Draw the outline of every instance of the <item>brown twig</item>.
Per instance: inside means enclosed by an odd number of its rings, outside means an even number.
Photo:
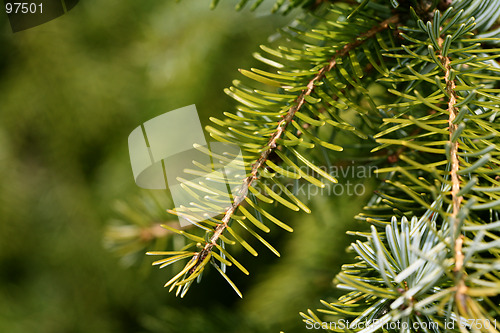
[[[346,44],[343,48],[337,50],[328,63],[308,82],[307,86],[295,100],[293,105],[283,117],[279,123],[276,130],[270,138],[266,146],[268,148],[262,152],[257,160],[252,166],[251,172],[249,176],[243,180],[243,184],[238,195],[234,199],[232,204],[225,213],[221,221],[222,223],[217,226],[209,241],[195,258],[197,262],[194,269],[201,263],[200,259],[205,257],[212,249],[221,235],[227,227],[231,218],[239,206],[245,199],[248,193],[248,189],[257,178],[258,170],[264,166],[269,156],[277,146],[277,141],[282,135],[287,127],[292,121],[295,115],[302,107],[305,103],[305,98],[313,92],[317,82],[321,81],[327,73],[333,69],[337,63],[337,59],[344,57],[352,50],[363,44],[366,40],[373,37],[378,33],[388,28],[391,24],[395,24],[399,22],[399,15],[394,15],[359,36],[356,40],[351,43]]]

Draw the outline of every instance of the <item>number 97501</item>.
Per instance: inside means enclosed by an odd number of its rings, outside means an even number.
[[[15,2],[13,3],[6,3],[5,7],[6,9],[6,13],[9,14],[13,13],[15,14],[19,13],[26,14],[30,13],[31,14],[39,13],[43,13],[43,5],[42,3],[38,4],[34,3],[25,3]]]

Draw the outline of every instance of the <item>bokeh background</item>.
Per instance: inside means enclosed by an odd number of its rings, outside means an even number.
[[[120,218],[116,202],[125,202],[136,217],[148,222],[149,215],[134,210],[134,199],[145,195],[134,183],[129,162],[127,143],[128,134],[141,123],[160,114],[195,103],[205,125],[209,118],[233,110],[235,103],[222,92],[239,74],[237,68],[264,67],[250,56],[280,27],[291,21],[295,13],[286,16],[269,14],[269,7],[264,6],[255,13],[233,11],[234,1],[223,1],[215,11],[209,10],[209,1],[149,1],[85,0],[65,15],[43,25],[13,34],[4,13],[0,11],[0,332],[12,333],[189,332],[306,332],[298,312],[320,307],[319,300],[335,296],[332,279],[346,259],[345,248],[353,239],[345,235],[346,230],[358,227],[352,217],[364,204],[366,197],[350,197],[317,196],[309,203],[314,214],[290,214],[285,211],[275,212],[295,229],[295,233],[275,232],[269,238],[282,255],[279,259],[251,239],[260,254],[256,259],[236,249],[238,258],[252,272],[248,277],[231,270],[229,274],[245,296],[241,300],[214,270],[183,299],[179,299],[162,287],[173,271],[148,268],[153,260],[140,254],[139,262],[127,266],[117,253],[107,249],[105,237],[109,223]],[[165,211],[158,219],[171,219]]]

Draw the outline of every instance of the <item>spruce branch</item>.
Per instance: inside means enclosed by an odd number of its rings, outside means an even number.
[[[228,226],[229,222],[239,206],[247,197],[249,188],[258,177],[258,172],[265,164],[270,155],[277,146],[277,140],[280,139],[288,126],[293,120],[296,113],[303,107],[306,102],[306,97],[310,96],[316,86],[316,83],[322,80],[327,72],[331,71],[337,64],[338,58],[342,58],[346,56],[353,50],[361,45],[367,40],[373,37],[378,33],[388,28],[392,25],[397,24],[400,16],[396,14],[380,23],[361,35],[354,41],[345,45],[344,47],[336,51],[328,63],[328,64],[321,68],[317,74],[308,82],[307,86],[295,100],[293,105],[283,117],[266,145],[267,149],[262,152],[256,162],[252,164],[250,175],[244,179],[243,183],[238,195],[234,199],[232,204],[226,211],[222,219],[222,223],[217,226],[209,241],[199,253],[195,255],[196,264],[193,267],[190,272],[193,272],[202,262],[205,257],[209,254],[224,231]]]
[[[498,242],[498,193],[498,183],[490,174],[498,174],[498,123],[495,119],[498,111],[498,75],[498,64],[489,59],[496,59],[499,49],[489,49],[483,44],[491,41],[477,36],[475,18],[463,15],[463,10],[450,7],[443,13],[436,11],[431,16],[414,14],[416,26],[399,26],[402,44],[386,48],[385,57],[395,59],[388,75],[378,81],[392,83],[387,91],[396,96],[389,103],[377,106],[381,110],[390,112],[383,122],[392,125],[373,136],[380,145],[373,152],[396,146],[396,157],[387,162],[396,164],[377,170],[389,175],[359,218],[372,224],[372,234],[355,233],[369,240],[351,245],[360,261],[352,265],[344,265],[337,279],[340,283],[337,287],[350,291],[336,302],[324,304],[328,308],[317,310],[331,315],[350,314],[356,323],[365,318],[385,321],[404,320],[411,323],[431,320],[441,322],[454,320],[463,330],[463,320],[471,318],[485,322],[492,319],[498,312],[494,297],[498,296],[498,274],[491,274],[498,266],[497,246]],[[394,260],[387,256],[387,251],[377,244],[392,248],[394,244],[401,244],[397,234],[386,233],[390,229],[388,220],[397,217],[420,216],[419,221],[427,225],[441,257],[429,256],[429,243],[413,244],[413,254],[406,255],[400,248],[393,251]],[[418,267],[435,262],[437,269],[431,273],[413,275]],[[312,312],[301,314],[306,322],[322,323]],[[381,327],[364,328],[363,333],[373,332]],[[425,233],[418,231],[409,235],[421,237]],[[404,266],[397,262],[397,258],[405,258]],[[405,283],[404,287],[394,287],[401,282]],[[433,17],[425,23],[422,18]],[[476,186],[489,184],[493,187]],[[479,252],[489,251],[484,256]],[[341,331],[333,326],[332,331]],[[419,281],[413,278],[425,277]]]
[[[452,207],[451,220],[453,227],[452,237],[456,237],[454,247],[454,253],[455,263],[454,272],[458,279],[456,287],[456,295],[455,293],[456,303],[460,306],[463,313],[466,308],[465,295],[467,289],[465,284],[463,271],[464,256],[462,249],[464,237],[460,232],[460,221],[458,217],[463,199],[463,196],[459,195],[461,188],[461,182],[458,174],[459,168],[459,161],[458,157],[459,145],[459,141],[456,135],[459,126],[454,122],[458,114],[457,106],[457,98],[456,85],[455,81],[452,77],[452,69],[450,57],[441,54],[442,63],[445,69],[445,78],[446,90],[449,96],[448,107],[449,117],[448,121],[449,131],[450,159],[451,161],[450,174],[452,185],[451,196],[452,194]],[[443,47],[444,40],[439,37],[438,42],[440,47]]]

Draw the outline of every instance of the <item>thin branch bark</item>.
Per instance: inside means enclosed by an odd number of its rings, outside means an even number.
[[[452,197],[452,206],[451,219],[453,226],[453,236],[457,235],[459,224],[458,216],[463,197],[459,195],[461,183],[458,173],[459,169],[458,149],[459,147],[458,139],[452,140],[458,128],[458,124],[453,123],[459,113],[456,107],[457,99],[456,86],[455,82],[451,77],[452,66],[449,57],[442,57],[442,63],[446,70],[445,75],[446,90],[449,96],[448,107],[449,116],[448,123],[449,128],[450,160],[451,163],[450,174],[452,185],[451,195]],[[462,310],[466,310],[465,299],[465,294],[467,289],[462,273],[464,261],[464,255],[462,250],[463,244],[463,235],[458,235],[455,240],[454,247],[455,266],[454,269],[455,274],[459,277],[457,283],[456,288],[457,288],[455,297],[458,305]],[[440,39],[440,45],[442,45],[442,39]]]

